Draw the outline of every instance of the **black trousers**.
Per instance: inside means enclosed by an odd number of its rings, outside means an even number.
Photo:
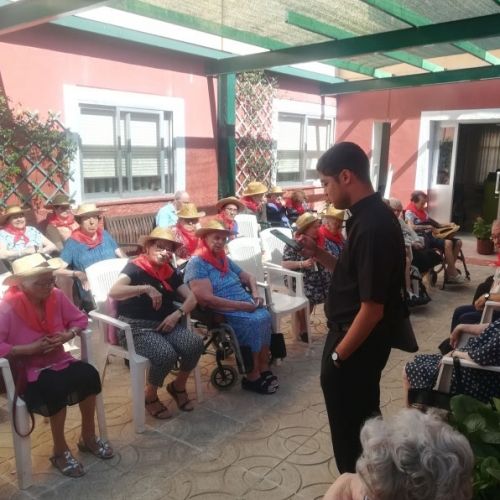
[[[321,370],[321,385],[324,395],[332,438],[333,449],[337,467],[340,473],[355,472],[355,464],[361,453],[360,430],[366,420],[374,416],[380,415],[380,380],[382,371],[386,364],[390,351],[390,345],[385,332],[375,329],[358,350],[353,353],[347,360],[343,361],[339,368],[335,367],[331,358],[332,353],[344,334],[340,331],[330,331],[327,337],[323,354]]]

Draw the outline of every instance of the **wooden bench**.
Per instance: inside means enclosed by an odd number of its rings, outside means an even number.
[[[157,213],[148,213],[143,214],[116,216],[104,216],[104,227],[111,235],[117,243],[127,255],[137,255],[140,250],[138,243],[140,236],[147,235],[152,231],[156,224],[155,218]]]

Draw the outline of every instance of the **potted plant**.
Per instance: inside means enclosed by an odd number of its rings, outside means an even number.
[[[483,255],[491,255],[494,251],[494,245],[491,239],[491,224],[486,223],[484,219],[478,216],[475,222],[474,222],[472,231],[473,235],[477,238],[477,253]]]
[[[450,404],[451,410],[450,423],[468,439],[475,456],[475,464],[473,476],[473,500],[495,500],[499,499],[500,482],[500,400],[493,397],[493,404],[485,404],[467,395],[457,395],[452,398]]]

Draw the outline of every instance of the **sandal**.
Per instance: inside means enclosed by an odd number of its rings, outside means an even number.
[[[261,394],[273,394],[277,391],[278,387],[277,385],[272,385],[272,382],[261,377],[260,376],[257,380],[251,381],[246,378],[242,378],[241,384],[243,389]]]
[[[262,379],[269,382],[271,386],[276,387],[276,389],[279,385],[278,383],[278,379],[270,370],[266,370],[266,371],[260,373]]]
[[[187,392],[184,390],[180,391],[176,389],[173,381],[172,383],[167,384],[166,388],[167,392],[171,395],[180,410],[184,411],[189,412],[194,410],[191,400],[187,396]],[[182,394],[186,394],[186,400],[181,404],[178,396]]]
[[[160,420],[165,420],[171,418],[172,416],[170,412],[166,406],[160,401],[158,397],[151,401],[145,401],[146,409],[151,416]],[[149,407],[154,404],[158,405],[156,410],[150,409]]]
[[[51,457],[49,459],[52,465],[60,471],[63,475],[74,478],[78,478],[86,474],[82,464],[72,456],[71,452],[69,450],[60,455],[54,455]]]
[[[108,441],[103,441],[100,437],[94,436],[94,441],[92,446],[89,446],[84,440],[82,436],[77,444],[78,448],[81,452],[86,452],[91,453],[97,457],[103,459],[109,459],[114,456],[114,452],[111,446]]]

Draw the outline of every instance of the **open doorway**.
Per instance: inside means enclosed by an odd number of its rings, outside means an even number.
[[[495,195],[496,172],[500,167],[500,123],[469,123],[465,124],[459,124],[455,170],[453,186],[452,220],[458,224],[466,231],[470,231],[476,217],[481,216],[489,222],[497,217],[498,207],[498,195]]]

